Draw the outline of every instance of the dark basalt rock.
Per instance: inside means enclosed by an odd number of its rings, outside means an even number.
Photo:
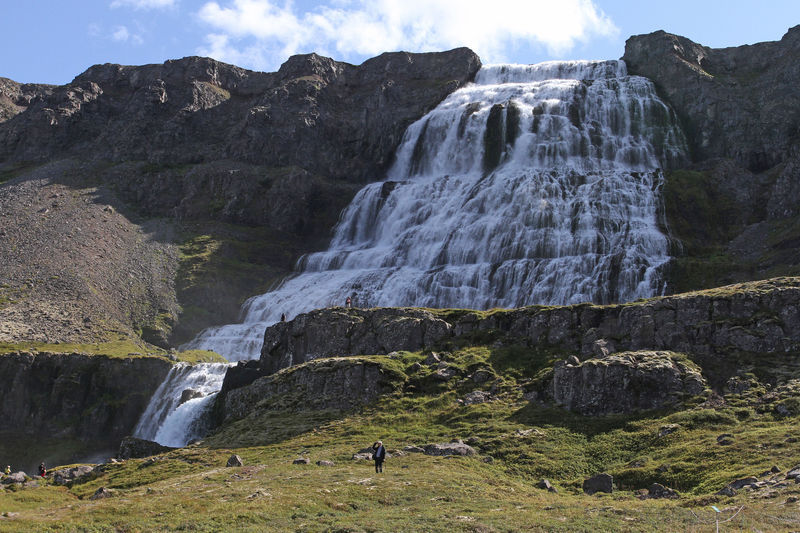
[[[770,168],[787,159],[800,129],[800,96],[794,88],[800,83],[800,25],[789,29],[780,41],[720,49],[706,47],[683,37],[659,31],[650,34],[633,36],[627,40],[624,56],[629,72],[650,78],[673,107],[683,122],[695,161],[718,157],[731,158],[753,171],[760,171]]]
[[[281,167],[296,166],[324,176],[357,181],[375,177],[388,163],[407,126],[432,108],[457,87],[471,80],[481,65],[477,55],[464,47],[447,52],[416,54],[401,52],[383,54],[356,66],[313,54],[293,56],[275,73],[253,72],[208,58],[188,57],[159,65],[125,66],[110,64],[94,65],[67,85],[53,88],[31,103],[26,110],[0,126],[0,161],[37,161],[79,154],[80,158],[115,161],[142,160],[175,164],[197,163],[225,159]]]
[[[176,448],[164,446],[156,442],[129,436],[122,440],[117,456],[118,459],[145,458],[170,451]]]
[[[601,473],[585,480],[584,481],[582,487],[583,491],[588,495],[592,495],[598,492],[613,493],[613,477],[606,473]]]

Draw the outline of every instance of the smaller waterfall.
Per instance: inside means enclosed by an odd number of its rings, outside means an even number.
[[[182,447],[192,440],[204,436],[208,429],[206,414],[221,387],[226,371],[230,364],[220,363],[208,363],[193,365],[179,363],[172,368],[162,384],[154,394],[147,408],[140,419],[134,432],[135,437],[155,441],[165,446]]]

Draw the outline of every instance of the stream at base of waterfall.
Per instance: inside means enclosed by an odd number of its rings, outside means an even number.
[[[566,61],[527,65],[495,65],[483,67],[473,83],[452,93],[437,107],[407,129],[385,181],[365,185],[342,214],[328,250],[304,256],[297,264],[297,273],[274,291],[252,298],[244,305],[242,323],[207,329],[184,347],[214,350],[232,361],[259,358],[265,328],[285,315],[289,318],[312,309],[344,304],[346,297],[359,307],[388,306],[449,307],[482,309],[540,304],[602,303],[623,302],[656,295],[663,291],[660,272],[669,260],[667,239],[659,221],[659,194],[665,169],[686,161],[686,141],[673,111],[659,99],[650,80],[628,75],[623,61]],[[202,423],[188,415],[213,401],[213,392],[179,403],[193,372],[218,390],[226,366],[193,371],[176,367],[159,391],[172,397],[165,401],[154,398],[136,433],[164,444],[186,442],[202,432]],[[165,413],[151,404],[170,405]]]

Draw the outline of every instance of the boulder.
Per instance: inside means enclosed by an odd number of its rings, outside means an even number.
[[[466,395],[461,401],[465,405],[470,405],[484,403],[491,400],[491,393],[484,391],[472,391]]]
[[[90,498],[90,500],[95,500],[108,498],[114,496],[114,491],[105,487],[99,487]]]
[[[117,457],[119,459],[144,458],[173,450],[175,448],[162,445],[156,442],[129,436],[122,439]]]
[[[301,458],[294,459],[292,464],[298,465],[303,464],[303,465],[307,465],[311,463],[310,459],[305,457],[299,457]]]
[[[412,445],[408,445],[404,447],[403,446],[403,451],[407,452],[408,453],[424,453],[424,448],[418,446]]]
[[[628,413],[640,410],[656,409],[677,404],[682,397],[700,394],[705,388],[705,381],[699,371],[677,354],[663,351],[638,351],[634,352],[620,352],[601,359],[589,359],[576,366],[563,362],[555,364],[552,385],[552,395],[555,403],[567,409],[585,415],[600,415],[616,413]]]
[[[56,470],[52,472],[53,482],[58,485],[65,485],[84,482],[91,479],[96,467],[89,465],[80,465],[75,467]]]
[[[460,441],[453,441],[455,442],[436,444],[428,444],[424,449],[424,454],[434,456],[448,456],[452,455],[459,456],[472,456],[477,454],[474,448]]]
[[[25,482],[27,476],[24,472],[20,471],[18,472],[12,473],[3,477],[1,483],[6,485],[15,484],[21,484]]]
[[[660,427],[658,431],[658,438],[662,438],[679,430],[681,425],[677,424],[668,424]]]
[[[797,465],[791,469],[787,472],[786,477],[787,479],[791,479],[800,478],[800,465]]]
[[[753,485],[758,482],[758,478],[750,476],[752,477],[747,477],[735,480],[727,485],[734,490],[738,490],[747,486]]]
[[[547,479],[541,479],[535,486],[540,489],[547,490],[548,492],[557,493],[557,489],[554,487],[552,485]]]
[[[182,391],[180,399],[178,404],[182,404],[190,400],[203,397],[203,393],[197,390],[193,389],[186,389]]]
[[[232,454],[228,460],[227,459],[226,467],[240,467],[244,465],[240,456],[236,454]]]
[[[317,466],[329,466],[327,467],[335,466],[335,464],[333,461],[327,460],[320,460],[316,462]]]
[[[583,490],[588,496],[598,492],[613,493],[613,477],[606,473],[601,473],[585,480],[582,485]]]
[[[647,497],[656,499],[659,498],[668,498],[673,499],[679,497],[679,494],[674,490],[666,487],[658,483],[652,483],[648,489]]]
[[[731,497],[735,496],[737,494],[736,490],[729,486],[726,486],[716,493],[716,495],[726,496]]]
[[[372,460],[372,454],[371,452],[367,453],[364,453],[361,452],[353,454],[352,459],[355,460]]]

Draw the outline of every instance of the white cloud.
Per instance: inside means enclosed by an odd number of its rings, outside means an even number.
[[[344,59],[395,50],[420,51],[444,50],[460,46],[468,46],[478,53],[484,62],[502,61],[507,57],[506,50],[525,45],[541,46],[554,55],[565,54],[577,44],[593,37],[614,36],[619,32],[611,20],[595,4],[594,0],[495,0],[487,6],[486,0],[330,0],[310,11],[296,11],[290,1],[280,5],[274,0],[229,0],[223,4],[213,1],[205,3],[198,13],[199,18],[214,30],[207,38],[209,46],[199,52],[221,60],[258,68],[273,68],[293,53],[331,50]]]
[[[112,32],[112,40],[120,42],[125,42],[129,39],[130,35],[128,29],[124,26],[119,26]]]
[[[135,9],[154,9],[170,7],[174,6],[176,4],[176,0],[113,0],[110,5],[111,8],[126,7],[131,7]]]
[[[135,45],[140,45],[144,43],[144,39],[140,34],[136,33],[131,33],[126,26],[116,26],[110,36],[112,40],[118,42],[125,43],[129,42]]]

